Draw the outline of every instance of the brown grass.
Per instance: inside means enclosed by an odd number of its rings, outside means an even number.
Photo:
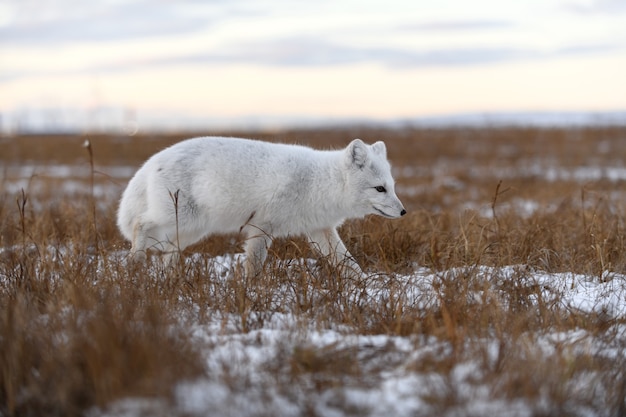
[[[188,324],[206,323],[221,317],[235,317],[241,333],[260,329],[279,314],[293,314],[305,334],[310,327],[325,328],[343,326],[360,335],[388,334],[411,338],[417,350],[434,340],[441,349],[404,363],[406,372],[432,375],[432,384],[419,395],[434,414],[443,414],[471,400],[458,391],[454,369],[466,362],[480,363],[472,384],[487,386],[490,398],[545,403],[533,409],[536,415],[573,415],[576,407],[605,415],[619,415],[626,410],[626,360],[619,354],[612,359],[564,344],[543,355],[534,348],[548,333],[582,329],[623,351],[626,342],[615,328],[625,320],[559,309],[541,298],[541,290],[531,279],[533,271],[581,273],[600,280],[626,271],[623,179],[601,171],[596,178],[577,178],[573,173],[581,167],[622,167],[626,146],[626,129],[617,127],[574,129],[505,128],[499,129],[389,129],[355,128],[271,133],[227,133],[285,142],[297,142],[321,148],[341,147],[356,136],[370,142],[384,138],[396,173],[398,193],[410,214],[395,222],[373,217],[346,223],[340,231],[348,247],[371,276],[360,283],[339,278],[327,264],[309,264],[310,251],[303,241],[282,239],[275,242],[265,275],[250,283],[237,270],[220,276],[209,257],[240,252],[242,243],[237,236],[214,237],[185,251],[193,259],[173,270],[154,267],[127,267],[123,260],[128,247],[115,227],[116,200],[128,179],[111,174],[117,166],[139,166],[149,155],[189,135],[120,137],[90,136],[94,159],[94,186],[109,190],[115,197],[88,192],[92,174],[83,137],[21,137],[0,139],[0,163],[4,170],[0,185],[0,416],[79,415],[94,406],[105,407],[114,400],[129,397],[172,398],[177,382],[211,376],[204,365],[207,347],[194,341]],[[267,368],[277,391],[300,404],[304,415],[316,415],[315,405],[300,397],[303,393],[317,394],[338,386],[373,387],[384,370],[403,362],[393,347],[370,350],[366,347],[332,345],[322,348],[297,340],[285,342],[281,360],[269,358]],[[394,274],[409,274],[422,266],[438,276],[433,285],[438,298],[419,304],[406,301],[407,284]],[[219,378],[234,391],[246,389],[246,381],[232,369]],[[484,276],[480,267],[516,266],[514,277]],[[336,406],[348,415],[367,412],[338,397]],[[78,166],[77,175],[58,178],[51,166]],[[362,288],[384,288],[387,300],[370,300]],[[36,174],[23,181],[18,170],[31,164]],[[595,390],[583,391],[577,382],[584,378]],[[65,188],[70,180],[85,187],[76,191]],[[519,208],[532,203],[528,211]]]

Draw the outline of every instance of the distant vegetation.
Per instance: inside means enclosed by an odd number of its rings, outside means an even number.
[[[357,136],[369,143],[385,139],[396,179],[397,192],[409,214],[396,222],[373,217],[348,223],[340,230],[346,244],[370,276],[369,281],[348,283],[323,264],[313,267],[306,259],[313,257],[303,241],[282,239],[276,243],[264,277],[256,282],[244,281],[238,269],[217,271],[209,259],[242,251],[239,236],[213,237],[184,251],[188,261],[171,270],[160,268],[154,256],[151,267],[128,267],[123,259],[129,247],[115,227],[116,202],[133,170],[156,151],[191,135],[90,136],[93,170],[83,136],[8,137],[0,141],[0,415],[19,416],[45,415],[72,416],[128,396],[171,399],[177,383],[207,375],[204,352],[193,340],[188,325],[234,319],[239,333],[261,328],[276,314],[290,314],[305,333],[311,328],[344,328],[357,335],[401,335],[417,345],[431,339],[445,344],[447,350],[413,362],[409,372],[445,375],[457,364],[470,358],[481,365],[476,377],[492,389],[489,394],[504,401],[544,399],[554,405],[554,415],[566,415],[572,403],[599,415],[620,415],[626,411],[626,361],[623,354],[612,358],[562,349],[547,359],[530,355],[527,342],[550,332],[586,331],[624,351],[626,318],[559,308],[541,297],[541,289],[529,279],[535,271],[579,273],[597,281],[626,273],[626,127],[571,128],[355,129],[305,130],[257,134],[230,132],[226,135],[305,144],[319,148],[342,147]],[[288,392],[292,384],[316,393],[342,383],[366,386],[377,370],[362,365],[350,351],[325,351],[305,346],[285,353],[285,364],[267,363],[277,391]],[[438,302],[426,305],[402,303],[402,296],[376,302],[359,299],[359,286],[381,285],[392,295],[405,291],[395,274],[409,275],[422,267],[441,277],[437,284]],[[514,266],[516,273],[499,283],[498,298],[490,293],[480,268]],[[444,389],[421,397],[442,414],[460,404],[454,391]],[[595,375],[588,384],[602,386],[601,393],[575,387],[582,375]],[[238,379],[224,380],[224,384],[245,390]],[[482,302],[472,302],[470,295],[481,289]],[[493,345],[499,353],[490,361]],[[448,273],[462,267],[463,275]]]

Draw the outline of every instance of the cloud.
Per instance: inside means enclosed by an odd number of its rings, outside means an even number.
[[[623,49],[623,46],[609,44],[587,45],[572,45],[546,52],[512,47],[486,47],[421,49],[405,49],[389,47],[358,47],[342,44],[319,38],[307,37],[296,37],[246,43],[230,44],[218,50],[202,53],[168,57],[148,62],[147,64],[159,66],[186,64],[237,64],[242,63],[267,66],[308,67],[333,66],[371,62],[394,68],[469,66],[509,61],[545,59],[557,56],[596,53]]]
[[[165,55],[159,58],[131,60],[90,65],[76,69],[68,70],[16,72],[0,74],[0,83],[24,77],[113,73],[152,68],[165,68],[169,66],[202,65],[223,65],[240,64],[272,67],[327,67],[366,63],[376,63],[395,69],[401,69],[435,67],[459,67],[528,60],[540,60],[563,56],[584,55],[617,51],[626,49],[622,44],[607,44],[567,45],[560,48],[545,52],[529,49],[502,47],[445,48],[421,50],[415,50],[386,47],[356,47],[337,43],[319,38],[294,37],[263,41],[223,45],[220,49],[197,53],[174,55]]]
[[[443,49],[422,51],[387,47],[355,47],[313,38],[286,38],[277,40],[231,45],[215,51],[165,58],[152,61],[150,65],[207,64],[213,63],[226,64],[237,64],[242,63],[265,66],[310,67],[332,66],[370,62],[376,62],[393,67],[446,66],[467,65],[512,59],[521,52],[510,49],[486,48],[460,49]]]
[[[44,45],[83,42],[94,42],[126,40],[156,36],[192,33],[206,28],[223,18],[225,14],[235,12],[235,7],[224,7],[216,2],[202,2],[191,0],[172,2],[156,2],[148,0],[87,2],[74,0],[65,0],[61,2],[34,2],[30,0],[24,0],[20,2],[14,2],[9,18],[4,18],[4,24],[0,26],[0,43],[19,45],[29,44]]]
[[[601,43],[597,44],[580,44],[568,46],[563,47],[554,52],[559,55],[586,55],[598,53],[613,52],[618,51],[622,51],[626,49],[626,45],[621,45],[606,43]]]
[[[626,2],[623,0],[601,0],[583,1],[577,0],[579,1],[565,1],[562,7],[566,10],[572,11],[576,13],[588,15],[589,13],[600,14],[617,14],[626,13]]]
[[[507,20],[442,20],[438,21],[434,21],[413,24],[411,25],[404,25],[399,29],[417,31],[472,31],[479,30],[502,29],[507,29],[515,26],[515,23]]]

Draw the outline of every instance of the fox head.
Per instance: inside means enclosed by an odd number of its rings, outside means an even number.
[[[391,168],[387,158],[386,145],[381,141],[368,145],[359,139],[354,139],[345,150],[344,159],[346,166],[346,180],[348,184],[347,191],[351,200],[351,207],[357,210],[355,214],[363,216],[370,214],[380,215],[387,218],[398,218],[407,213],[401,202],[395,194],[394,180],[391,174]]]

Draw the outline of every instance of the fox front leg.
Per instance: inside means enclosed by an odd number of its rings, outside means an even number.
[[[342,275],[348,277],[361,276],[363,273],[360,267],[354,258],[347,249],[338,234],[336,228],[329,228],[309,233],[308,238],[313,248],[321,255],[325,257],[340,270]]]

